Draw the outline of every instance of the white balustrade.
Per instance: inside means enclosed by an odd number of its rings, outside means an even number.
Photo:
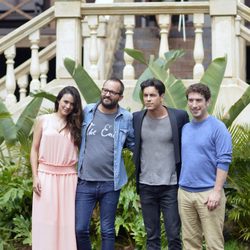
[[[6,60],[6,87],[7,95],[5,100],[6,106],[16,103],[16,98],[14,94],[16,87],[16,81],[14,71],[14,59],[16,55],[16,51],[15,44],[4,51],[4,53]]]
[[[125,33],[126,37],[125,48],[127,48],[134,49],[133,38],[135,23],[135,17],[132,15],[125,15],[124,18]],[[134,59],[125,53],[124,52],[124,56],[125,66],[123,70],[123,79],[133,80],[135,77],[135,72],[134,68],[132,64],[133,64]]]
[[[17,83],[19,87],[20,100],[23,100],[26,96],[28,85],[29,81],[28,83],[28,76],[29,75],[25,74],[23,75],[17,79]]]
[[[204,19],[204,14],[194,14],[194,21],[193,19],[195,30],[195,41],[193,54],[195,62],[195,65],[193,69],[193,78],[197,80],[200,80],[204,72],[204,67],[202,64],[204,57],[204,52],[202,36],[203,31]]]
[[[90,34],[90,48],[89,52],[90,70],[90,76],[94,79],[99,79],[98,67],[97,65],[99,56],[98,52],[97,35],[98,21],[98,17],[96,16],[88,16],[87,20],[89,28]]]
[[[40,71],[41,75],[40,76],[41,88],[44,88],[46,86],[47,82],[47,74],[49,70],[49,65],[48,61],[44,61],[40,66]]]
[[[40,68],[38,52],[39,52],[39,46],[38,46],[40,39],[40,32],[41,31],[37,30],[29,36],[29,38],[31,45],[31,59],[30,70],[30,74],[32,78],[30,85],[30,92],[35,92],[40,89],[40,83],[39,79],[40,73]]]
[[[160,28],[160,35],[161,37],[159,51],[159,57],[164,58],[164,53],[168,52],[169,51],[168,36],[171,22],[171,18],[170,15],[162,15],[162,14],[158,16],[158,24]]]

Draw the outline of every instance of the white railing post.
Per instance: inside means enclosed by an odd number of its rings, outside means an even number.
[[[41,88],[44,88],[46,86],[47,82],[47,74],[49,70],[49,65],[48,61],[44,61],[40,66],[40,71],[41,73],[40,78],[41,84]]]
[[[160,28],[160,35],[161,37],[160,42],[159,53],[159,57],[164,58],[164,53],[168,52],[169,50],[168,36],[170,27],[171,20],[170,15],[162,15],[162,14],[158,16],[158,24]]]
[[[124,18],[124,25],[126,30],[125,33],[126,37],[125,48],[129,48],[133,49],[134,47],[133,38],[135,23],[135,19],[134,15],[125,15]],[[124,52],[124,56],[125,66],[123,70],[123,79],[133,80],[135,77],[135,73],[134,68],[132,64],[134,60],[134,59],[125,53]]]
[[[20,100],[23,100],[26,96],[28,84],[29,83],[28,80],[28,76],[29,75],[25,74],[23,75],[17,79],[17,83],[19,87]]]
[[[246,58],[245,56],[241,57],[243,56],[241,55],[246,55],[246,41],[240,37],[240,27],[242,23],[242,20],[240,16],[238,14],[235,19],[235,23],[236,41],[235,49],[236,65],[236,77],[237,77],[245,81],[246,79]]]
[[[82,24],[82,28],[83,46],[83,62],[84,68],[90,75],[90,55],[89,57],[90,49],[90,35],[88,23],[87,18],[86,16],[81,22]]]
[[[29,36],[29,38],[31,45],[31,59],[30,70],[30,74],[32,78],[30,85],[30,92],[34,92],[40,89],[40,83],[39,79],[40,73],[39,58],[38,54],[39,50],[39,46],[38,46],[40,39],[40,32],[41,31],[37,30]]]
[[[195,41],[193,55],[195,63],[195,65],[193,69],[193,79],[198,80],[201,78],[204,72],[204,68],[202,64],[204,57],[204,50],[202,36],[203,30],[202,30],[204,23],[204,14],[194,14],[194,19],[193,19],[195,30]]]
[[[14,59],[16,55],[16,51],[15,44],[4,51],[4,54],[6,58],[6,87],[7,95],[5,100],[6,106],[16,103],[16,97],[14,94],[16,87],[16,81],[14,71]]]
[[[90,32],[90,49],[89,53],[90,69],[90,76],[94,79],[99,79],[99,74],[97,65],[99,56],[98,50],[97,39],[98,18],[97,16],[88,16],[87,20]]]
[[[235,62],[236,64],[235,53],[236,42],[235,27],[235,19],[237,12],[237,0],[231,0],[229,5],[229,0],[210,0],[210,15],[212,18],[211,26],[212,34],[212,58],[221,57],[227,55],[227,66],[225,72],[225,77],[233,79],[236,75],[236,67]]]
[[[77,64],[80,63],[82,64],[82,47],[81,24],[81,0],[55,0],[55,17],[57,18],[56,23],[56,44],[57,42],[56,51],[56,78],[69,78],[71,77],[64,66],[64,58],[68,57],[76,61]]]
[[[98,63],[99,79],[104,79],[106,73],[105,70],[106,55],[106,49],[108,48],[105,48],[106,44],[105,42],[107,35],[107,19],[104,17],[106,16],[99,16],[99,25],[97,33],[98,39],[98,48],[99,58]]]

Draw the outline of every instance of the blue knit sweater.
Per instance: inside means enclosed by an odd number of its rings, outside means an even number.
[[[188,191],[195,192],[205,191],[215,186],[215,185],[217,167],[227,172],[231,161],[232,153],[232,146],[231,137],[224,123],[212,116],[209,116],[201,122],[194,121],[194,120],[188,123],[183,127],[182,134],[182,165],[179,183],[180,187]]]

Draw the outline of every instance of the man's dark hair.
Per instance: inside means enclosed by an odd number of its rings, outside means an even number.
[[[204,95],[205,100],[208,101],[211,97],[211,93],[209,87],[207,85],[200,83],[196,83],[191,85],[187,88],[186,93],[186,97],[188,100],[188,95],[192,92],[198,93],[202,95],[203,97]]]
[[[142,93],[143,91],[146,87],[150,87],[151,86],[156,88],[160,96],[165,93],[165,86],[162,81],[159,80],[155,78],[151,78],[153,79],[148,79],[144,81],[140,84],[141,89]]]

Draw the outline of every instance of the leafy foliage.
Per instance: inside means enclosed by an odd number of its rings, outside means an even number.
[[[250,102],[250,86],[248,86],[248,87],[243,94],[239,100],[235,103],[232,106],[228,111],[223,117],[222,120],[228,128],[229,127],[233,124],[234,121],[241,112]]]
[[[249,195],[250,191],[250,135],[250,129],[239,126],[235,126],[230,128],[234,147],[232,164],[231,164],[229,172],[227,195],[228,211],[228,218],[234,225],[234,232],[233,232],[236,236],[244,241],[250,241],[250,199]]]
[[[183,83],[180,79],[176,79],[174,76],[169,73],[169,67],[180,57],[185,53],[181,50],[176,50],[167,52],[164,54],[164,58],[159,58],[155,60],[152,56],[148,62],[147,62],[144,55],[142,51],[131,49],[125,48],[124,50],[128,55],[144,64],[148,66],[146,70],[142,74],[139,78],[137,82],[134,90],[133,97],[135,101],[142,101],[142,97],[140,91],[140,84],[145,80],[153,77],[159,79],[165,84],[166,88],[165,98],[165,102],[167,106],[181,109],[187,109],[186,104],[185,91],[186,89]],[[209,86],[212,95],[212,99],[210,101],[209,110],[208,110],[210,114],[214,114],[216,102],[220,91],[220,87],[224,76],[227,60],[226,55],[225,57],[217,58],[212,61],[203,75],[199,81]],[[250,102],[250,85],[245,91],[241,97],[236,103],[232,105],[226,113],[221,115],[221,119],[226,125],[228,127],[233,124],[233,123],[237,117],[242,111]]]
[[[121,236],[125,234],[125,238],[120,238],[124,245],[131,246],[136,245],[137,249],[143,249],[142,247],[146,245],[145,239],[146,233],[144,229],[142,214],[140,210],[140,206],[139,197],[136,192],[134,175],[135,167],[132,160],[132,153],[127,150],[126,149],[123,153],[124,160],[126,168],[128,174],[129,182],[122,188],[118,205],[118,207],[115,226],[116,234]]]
[[[208,109],[209,113],[213,113],[215,107],[216,101],[220,91],[220,86],[223,79],[226,67],[227,62],[227,58],[225,57],[220,57],[222,58],[217,58],[212,61],[212,62],[208,67],[201,79],[200,82],[210,87],[211,93],[212,98],[211,98],[209,107]]]
[[[93,103],[99,100],[100,94],[100,90],[93,80],[85,70],[80,64],[76,65],[75,61],[69,58],[65,58],[64,63],[65,67],[75,81],[82,95],[87,103]]]
[[[10,158],[5,158],[4,163],[1,159],[0,166],[0,219],[0,241],[6,249],[10,249],[20,242],[21,246],[26,244],[31,245],[31,221],[31,209],[32,191],[32,187],[31,170],[26,157],[28,154],[28,152],[24,152],[18,144],[12,150],[12,156],[15,160],[15,162]]]
[[[41,103],[41,98],[35,98],[29,103],[20,116],[16,123],[12,120],[11,116],[8,112],[6,106],[0,100],[0,115],[0,126],[1,130],[0,151],[0,230],[0,245],[2,245],[4,249],[16,249],[18,244],[24,245],[26,244],[31,245],[31,210],[32,190],[31,167],[30,169],[29,157],[31,145],[30,135],[33,124],[33,122],[39,111]]]
[[[152,56],[148,62],[147,62],[144,55],[142,51],[130,49],[124,48],[125,52],[129,55],[135,59],[137,59],[142,63],[143,63],[149,67],[142,73],[137,82],[134,90],[133,97],[136,101],[141,101],[140,90],[140,84],[145,80],[151,78],[156,78],[160,80],[165,84],[166,88],[165,99],[164,99],[166,104],[171,107],[180,108],[184,109],[186,105],[185,92],[185,87],[182,81],[178,79],[176,79],[173,75],[169,73],[168,69],[179,57],[183,56],[184,52],[182,50],[178,50],[170,51],[164,54],[165,59],[159,58],[155,60]]]

